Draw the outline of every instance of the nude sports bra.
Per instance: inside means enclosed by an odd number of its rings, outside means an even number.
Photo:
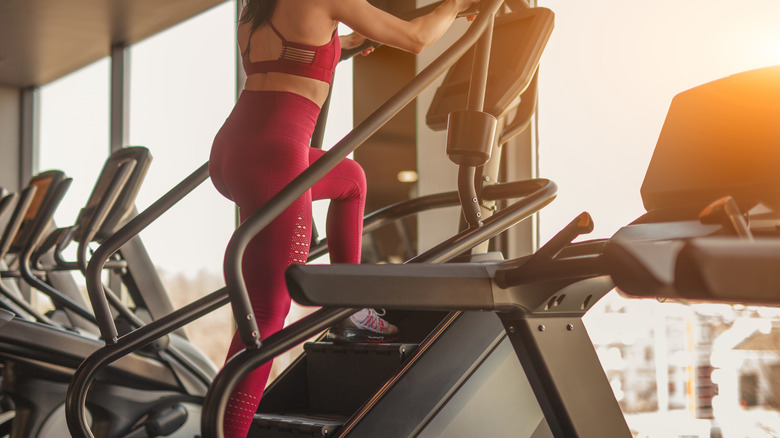
[[[245,72],[247,76],[258,73],[279,72],[316,79],[331,84],[334,72],[341,56],[340,41],[335,30],[330,41],[322,46],[313,46],[287,41],[269,20],[269,24],[274,33],[282,40],[282,51],[278,59],[251,62],[249,58],[251,39],[253,31],[250,35],[246,48],[242,54],[242,60]]]

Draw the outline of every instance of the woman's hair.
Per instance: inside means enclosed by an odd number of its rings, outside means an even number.
[[[243,24],[247,23],[251,23],[251,29],[253,30],[257,28],[267,21],[269,21],[276,5],[276,0],[246,0],[245,3],[246,7],[246,11],[240,18],[239,22]]]

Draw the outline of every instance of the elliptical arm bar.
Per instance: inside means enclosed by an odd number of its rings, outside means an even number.
[[[109,258],[150,224],[167,211],[208,178],[208,162],[206,162],[162,197],[127,223],[118,231],[97,248],[87,266],[86,281],[89,296],[102,338],[108,344],[116,343],[118,335],[109,307],[100,276],[102,269]]]
[[[80,230],[82,237],[78,244],[77,259],[78,266],[82,273],[86,273],[88,245],[96,235],[126,184],[136,164],[134,160],[128,160],[121,164],[106,190],[105,195],[102,199],[89,219],[84,230]]]
[[[15,194],[6,196],[3,200],[9,203],[18,197],[18,199],[12,215],[7,224],[0,242],[0,260],[5,256],[21,226],[24,216],[30,205],[37,190],[37,187],[31,185],[22,190],[18,195]],[[47,323],[56,326],[60,326],[58,324],[36,310],[25,301],[10,291],[6,289],[4,285],[0,282],[0,293],[23,312],[28,314],[40,322]]]
[[[95,322],[94,316],[78,303],[35,276],[32,270],[32,255],[42,236],[51,223],[54,212],[70,186],[72,179],[68,178],[59,183],[54,189],[50,201],[44,206],[31,226],[29,238],[20,252],[18,260],[20,276],[33,287],[50,297],[53,302],[70,310],[91,322]]]
[[[314,163],[280,191],[242,224],[238,228],[231,238],[226,251],[224,265],[224,273],[233,308],[234,315],[242,341],[248,348],[257,348],[259,341],[259,333],[249,300],[241,269],[241,261],[245,250],[250,240],[349,154],[355,150],[389,120],[398,113],[441,75],[473,46],[486,29],[503,0],[490,0],[483,5],[482,12],[461,38],[413,79]]]
[[[88,391],[92,382],[97,374],[108,365],[163,336],[168,334],[213,311],[229,302],[225,288],[223,288],[191,303],[172,313],[127,334],[122,336],[121,343],[108,344],[86,358],[78,368],[73,376],[67,392],[65,405],[68,428],[74,438],[94,438],[86,419],[85,404]]]
[[[31,185],[22,190],[21,192],[13,213],[3,233],[2,240],[0,243],[0,258],[4,257],[9,250],[15,237],[16,237],[23,221],[25,215],[31,204],[37,190],[36,186]]]
[[[407,261],[417,263],[438,263],[466,251],[500,233],[518,222],[539,211],[556,197],[557,185],[553,182],[548,180],[546,185],[531,195],[514,203],[508,207],[503,209],[484,221],[482,227],[465,230],[439,244],[425,252]]]
[[[0,218],[2,218],[10,208],[13,203],[20,195],[16,193],[11,193],[13,194],[8,194],[2,197],[0,201]]]
[[[106,190],[104,196],[85,225],[85,229],[81,231],[81,238],[78,245],[77,256],[77,265],[79,270],[86,275],[88,263],[87,260],[88,245],[99,231],[128,181],[136,165],[136,161],[132,160],[128,160],[121,164]],[[144,322],[122,303],[118,296],[111,290],[104,287],[104,292],[109,302],[116,310],[133,324],[138,327],[144,325]]]

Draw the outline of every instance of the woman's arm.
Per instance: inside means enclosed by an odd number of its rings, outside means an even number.
[[[342,49],[353,49],[362,45],[366,41],[365,37],[355,32],[345,35],[339,36],[340,40],[340,44]],[[360,53],[364,56],[366,56],[374,51],[374,47],[367,47]]]
[[[419,53],[443,35],[456,18],[458,13],[466,9],[480,0],[447,0],[431,12],[425,15],[409,21],[404,21],[369,4],[367,0],[331,0],[330,3],[333,19],[342,22],[360,34],[371,40],[414,53]]]

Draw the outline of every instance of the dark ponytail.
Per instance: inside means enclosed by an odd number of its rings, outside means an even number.
[[[246,0],[246,11],[241,17],[239,22],[242,24],[251,23],[251,29],[253,30],[257,28],[267,21],[269,21],[274,11],[276,4],[276,0]]]

